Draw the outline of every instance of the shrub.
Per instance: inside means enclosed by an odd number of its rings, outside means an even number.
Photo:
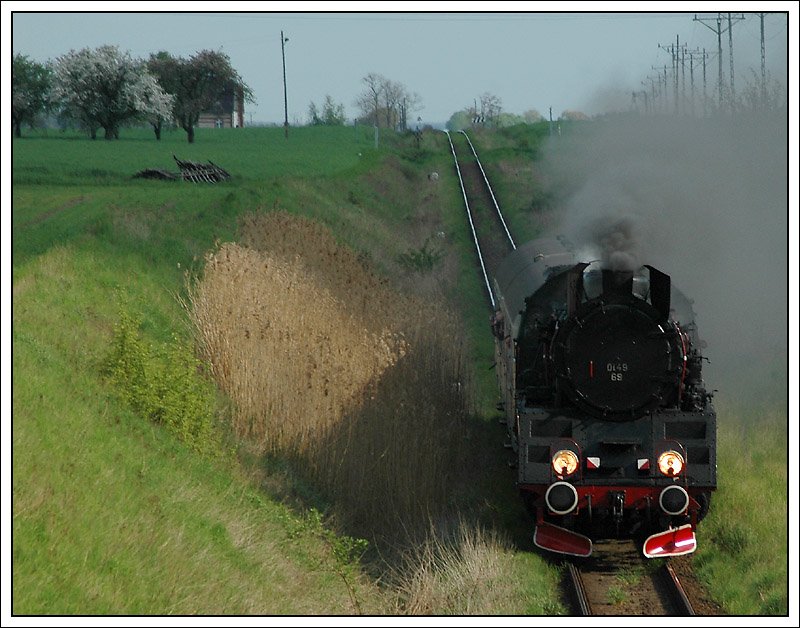
[[[107,362],[110,378],[122,396],[136,412],[155,423],[163,425],[194,450],[209,455],[220,455],[224,450],[221,430],[216,425],[217,400],[214,386],[203,377],[203,365],[193,355],[191,348],[174,337],[170,345],[159,347],[148,346],[142,338],[139,321],[123,312],[114,332],[112,349]]]
[[[442,250],[438,249],[430,244],[430,239],[429,237],[419,249],[410,249],[406,252],[398,255],[398,262],[406,271],[423,273],[432,271],[441,261],[444,254]]]

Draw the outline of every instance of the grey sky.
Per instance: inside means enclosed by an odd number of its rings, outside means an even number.
[[[545,116],[551,106],[555,117],[568,108],[591,114],[630,106],[632,89],[640,90],[653,66],[671,65],[671,56],[657,44],[686,43],[690,49],[705,49],[711,54],[707,71],[710,91],[717,82],[716,34],[693,19],[694,13],[506,13],[410,13],[405,9],[462,7],[451,3],[368,3],[367,7],[393,7],[401,13],[352,13],[361,3],[64,3],[71,8],[89,10],[110,5],[129,9],[229,7],[253,11],[280,8],[297,8],[306,12],[192,13],[32,13],[62,4],[11,2],[3,4],[13,11],[12,49],[42,62],[72,50],[112,43],[140,58],[161,50],[186,57],[202,49],[223,50],[255,93],[257,104],[248,106],[246,121],[280,122],[284,121],[280,37],[281,29],[289,39],[285,49],[290,123],[305,122],[310,101],[320,104],[327,93],[344,105],[349,118],[357,112],[353,102],[363,88],[361,78],[373,71],[400,83],[421,96],[424,108],[413,114],[426,122],[442,122],[487,91],[500,97],[505,111],[519,113],[534,108]],[[750,14],[733,28],[736,84],[743,86],[760,67],[759,17]],[[765,17],[767,66],[776,78],[787,76],[787,16],[774,14]],[[569,9],[586,3],[521,3],[477,4],[517,11],[538,7]],[[724,71],[729,72],[727,36],[723,36]],[[311,12],[314,7],[342,7],[339,13]],[[772,3],[776,8],[789,10],[795,3]],[[702,68],[695,66],[698,90],[702,79]],[[648,8],[645,3],[631,3],[624,8]],[[591,3],[592,8],[618,5]],[[662,3],[682,9],[682,3]]]

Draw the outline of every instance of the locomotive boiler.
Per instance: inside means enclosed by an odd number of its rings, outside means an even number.
[[[494,277],[496,361],[510,443],[515,452],[519,491],[535,519],[534,544],[549,551],[580,556],[591,555],[593,538],[631,534],[643,538],[643,553],[650,558],[684,555],[697,549],[696,526],[708,511],[711,493],[716,488],[716,414],[702,377],[703,343],[698,336],[692,304],[672,283],[669,275],[650,265],[624,271],[605,267],[601,262],[581,260],[564,238],[539,239],[517,248],[499,265]]]

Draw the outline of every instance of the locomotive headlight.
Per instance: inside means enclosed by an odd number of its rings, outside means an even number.
[[[572,474],[577,470],[579,463],[578,457],[572,450],[560,450],[552,457],[552,466],[557,475],[564,476],[568,476]]]
[[[660,472],[664,475],[671,477],[678,476],[682,471],[684,467],[684,459],[681,454],[673,450],[669,450],[662,453],[658,458],[657,464]]]

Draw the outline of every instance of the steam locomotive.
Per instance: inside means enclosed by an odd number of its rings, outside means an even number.
[[[613,270],[598,262],[581,261],[565,238],[539,239],[517,248],[498,267],[493,280],[497,307],[491,322],[496,340],[496,362],[510,444],[517,455],[518,488],[535,519],[534,544],[549,551],[578,556],[590,556],[594,539],[628,534],[644,539],[643,554],[649,558],[685,555],[697,549],[696,526],[708,511],[712,492],[716,487],[716,413],[702,378],[703,343],[698,336],[691,302],[671,284],[670,276],[649,265],[632,270]]]

